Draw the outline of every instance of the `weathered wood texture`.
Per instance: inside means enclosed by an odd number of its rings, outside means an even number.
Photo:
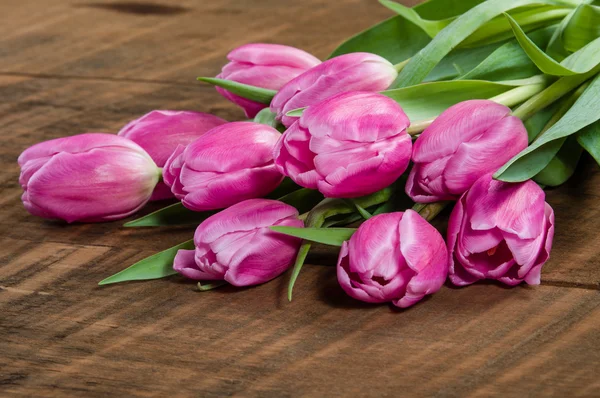
[[[385,306],[364,305],[345,296],[336,283],[334,269],[335,253],[323,249],[314,256],[301,274],[292,304],[285,299],[287,275],[268,284],[250,289],[225,288],[201,294],[181,278],[97,288],[97,281],[150,254],[190,238],[191,229],[123,229],[119,223],[69,226],[29,216],[20,204],[16,158],[22,149],[41,140],[88,131],[115,131],[127,121],[153,109],[199,109],[233,120],[243,114],[209,88],[193,81],[196,75],[215,75],[229,49],[248,41],[274,41],[302,47],[323,58],[342,39],[391,14],[374,1],[200,0],[156,3],[48,0],[3,0],[0,4],[0,131],[2,143],[0,150],[0,226],[2,230],[0,262],[0,396],[8,396],[306,396],[600,396],[600,230],[600,174],[589,158],[580,169],[583,175],[547,195],[557,214],[557,231],[552,258],[543,271],[543,286],[507,288],[488,283],[460,289],[448,287],[411,309],[401,312]]]

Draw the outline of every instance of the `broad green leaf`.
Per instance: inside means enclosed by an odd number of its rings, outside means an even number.
[[[276,199],[294,207],[298,210],[300,214],[310,211],[316,204],[323,200],[323,195],[319,191],[306,188],[302,188]]]
[[[276,91],[245,84],[223,79],[206,77],[198,77],[197,80],[223,88],[241,97],[268,105],[276,93]]]
[[[348,39],[332,52],[329,58],[352,52],[369,52],[377,54],[395,64],[410,58],[430,42],[430,37],[418,26],[399,15],[379,23]],[[431,0],[413,7],[423,19],[438,20],[451,18],[461,14],[484,0]]]
[[[600,122],[597,121],[583,129],[577,134],[577,139],[580,145],[595,159],[598,164],[600,164]]]
[[[384,91],[383,94],[393,99],[399,103],[411,121],[416,121],[425,120],[436,117],[449,107],[455,104],[466,100],[477,99],[488,99],[511,90],[515,86],[498,82],[493,82],[477,80],[455,80],[451,81],[446,81],[425,83],[414,86]]]
[[[560,102],[555,102],[555,103],[543,109],[525,121],[524,124],[527,130],[528,134],[528,142],[531,142],[539,135],[558,109]]]
[[[562,42],[565,49],[572,52],[577,51],[600,36],[600,7],[585,4],[581,4],[572,15],[562,33]]]
[[[471,71],[504,44],[503,42],[497,42],[486,45],[466,48],[457,48],[452,51],[437,64],[424,80],[424,82],[429,82],[454,79]],[[515,43],[517,42],[513,39]]]
[[[566,7],[538,4],[531,4],[511,10],[507,12],[525,31],[531,31],[552,25],[557,23],[570,13],[571,9]],[[499,15],[489,21],[478,29],[466,39],[460,43],[460,47],[469,47],[475,45],[481,45],[491,43],[508,39],[513,37],[511,26],[503,15]]]
[[[545,186],[550,186],[554,187],[562,184],[568,180],[574,173],[582,153],[582,148],[578,144],[575,136],[570,136],[565,141],[556,155],[543,170],[533,177],[534,181]]]
[[[278,128],[278,123],[275,119],[276,115],[275,113],[271,112],[269,108],[265,108],[258,112],[258,113],[253,120],[256,123],[264,124],[270,126],[274,128]]]
[[[335,49],[329,58],[332,58],[343,54],[355,52],[370,52],[381,56],[393,63],[398,63],[410,58],[428,43],[430,40],[429,36],[417,26],[400,16],[396,16],[378,24],[352,37]]]
[[[425,31],[430,38],[432,38],[451,22],[452,22],[453,18],[449,18],[441,20],[433,20],[423,19],[414,8],[407,7],[394,1],[386,0],[378,0],[381,4],[405,18],[407,20],[420,27],[424,31]]]
[[[334,246],[341,246],[343,242],[348,240],[356,230],[355,228],[301,228],[282,226],[274,226],[269,228],[276,232],[300,238],[314,242]]]
[[[523,50],[516,40],[512,40],[499,47],[479,64],[468,72],[458,78],[461,80],[488,80],[493,81],[513,79],[520,79],[541,73],[540,71]],[[549,41],[556,27],[548,27],[531,33],[530,37],[539,47],[545,47]]]
[[[571,11],[558,25],[558,26],[546,47],[546,54],[550,57],[558,62],[560,62],[570,54],[564,47],[564,43],[562,41],[563,32],[577,9]]]
[[[104,285],[128,281],[157,279],[176,274],[177,272],[173,270],[173,262],[178,250],[189,250],[194,249],[194,240],[190,240],[148,257],[113,275],[99,282],[99,285]]]
[[[452,49],[456,47],[480,27],[490,20],[506,11],[519,7],[532,4],[545,3],[539,0],[488,0],[472,8],[457,18],[449,25],[445,28],[424,48],[415,55],[408,64],[404,67],[394,85],[394,87],[405,87],[414,85],[423,81],[435,67]]]
[[[514,157],[497,172],[494,177],[503,181],[514,182],[524,181],[536,175],[549,163],[559,150],[567,137],[590,125],[600,119],[600,75],[594,79],[569,110],[551,127],[540,135],[530,146]]]
[[[195,212],[184,207],[182,203],[178,202],[158,210],[147,215],[126,223],[122,226],[127,227],[151,227],[164,226],[187,225],[197,225],[216,212]]]
[[[530,58],[538,67],[543,72],[547,74],[559,76],[566,76],[587,73],[600,63],[600,38],[591,42],[576,52],[570,55],[560,63],[557,62],[539,48],[524,32],[514,19],[507,14],[505,14],[519,43]]]

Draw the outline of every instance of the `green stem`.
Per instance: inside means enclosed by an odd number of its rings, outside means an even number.
[[[576,88],[598,72],[598,68],[594,68],[593,70],[587,73],[583,74],[563,77],[558,80],[542,91],[532,97],[524,103],[513,112],[513,115],[523,120],[527,120],[536,113],[552,103],[556,101]]]
[[[410,61],[412,59],[410,58],[407,59],[399,63],[394,65],[394,67],[399,74]]]
[[[517,87],[504,93],[498,95],[489,99],[490,100],[508,107],[512,107],[525,101],[544,90],[548,86],[542,82],[538,84],[534,84]]]
[[[158,167],[157,169],[158,177],[158,183],[162,182],[163,178],[163,168]]]
[[[441,201],[427,204],[417,203],[413,206],[412,210],[418,212],[422,217],[428,221],[432,221],[438,214],[452,202],[450,201]]]
[[[565,100],[563,102],[558,109],[552,116],[543,128],[538,134],[532,141],[536,140],[545,132],[563,117],[572,106],[583,93],[589,85],[591,83],[588,81],[580,86],[572,95]]]
[[[562,19],[573,10],[570,8],[558,8],[540,12],[540,9],[527,10],[511,15],[525,31],[530,31],[538,27],[551,25],[550,21],[557,21]],[[484,25],[461,43],[459,47],[473,46],[479,44],[491,38],[494,38],[511,31],[510,25],[503,16],[499,16]]]
[[[199,281],[197,285],[198,286],[198,290],[201,292],[212,290],[217,288],[228,284],[228,282],[224,281],[215,281],[211,283],[201,284]]]

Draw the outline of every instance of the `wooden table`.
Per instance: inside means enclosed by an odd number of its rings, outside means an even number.
[[[242,112],[208,87],[195,82],[195,76],[217,74],[229,50],[246,42],[275,41],[303,48],[324,58],[342,39],[390,15],[387,10],[370,0],[190,0],[154,3],[66,0],[2,0],[0,32],[1,225],[0,296],[0,396],[9,396],[221,396],[232,395],[277,397],[294,396],[600,396],[600,173],[587,156],[576,177],[565,186],[548,192],[548,200],[557,212],[557,231],[551,261],[544,267],[542,286],[508,288],[483,282],[460,290],[449,286],[409,310],[399,311],[384,305],[366,305],[348,298],[336,284],[334,251],[318,250],[301,274],[291,304],[284,295],[289,274],[263,286],[245,289],[224,288],[202,294],[181,277],[98,288],[97,281],[148,255],[190,238],[190,228],[124,229],[119,222],[94,225],[66,225],[29,216],[21,205],[16,158],[23,149],[39,141],[89,131],[115,132],[128,121],[154,109],[194,109],[213,113],[230,120],[242,119]]]

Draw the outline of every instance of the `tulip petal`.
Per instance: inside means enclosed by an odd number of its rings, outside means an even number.
[[[490,172],[494,172],[514,156],[527,147],[528,139],[527,132],[521,120],[513,116],[509,116],[499,120],[487,128],[479,137],[475,137],[471,140],[460,143],[455,152],[449,159],[445,167],[444,178],[445,186],[450,193],[457,195],[461,194],[471,187],[478,178]]]
[[[338,259],[337,268],[337,275],[338,281],[343,290],[350,296],[361,301],[372,303],[380,303],[388,300],[378,299],[368,294],[365,290],[361,288],[362,282],[360,277],[357,273],[353,272],[349,269],[348,242],[344,242],[341,248]]]
[[[197,229],[194,237],[194,241],[197,247],[202,242],[207,243],[211,243],[224,234],[239,231],[250,231],[258,228],[267,227],[274,225],[280,220],[291,217],[298,217],[298,211],[293,207],[274,200],[260,199],[249,199],[231,206],[224,210],[206,219]]]
[[[71,153],[63,152],[55,155],[31,177],[27,185],[28,200],[36,206],[43,208],[45,212],[53,217],[63,219],[68,222],[81,221],[102,221],[125,217],[135,212],[147,202],[158,180],[157,168],[149,156],[128,149],[109,147],[103,147],[80,153]]]
[[[484,230],[496,227],[502,230],[516,235],[522,239],[530,239],[539,236],[542,232],[542,220],[544,216],[544,192],[537,184],[530,180],[522,183],[514,184],[495,180],[488,174],[477,181],[470,190],[467,196],[467,211],[471,216],[471,227],[475,230]]]
[[[249,63],[255,65],[264,65],[277,66],[281,65],[296,68],[307,69],[322,63],[319,59],[308,53],[300,49],[284,45],[263,43],[250,43],[236,48],[228,54],[227,58],[232,61],[236,61],[242,63]]]
[[[555,223],[553,210],[549,204],[545,203],[546,232],[545,235],[544,248],[540,253],[534,265],[528,273],[524,277],[525,282],[530,285],[539,285],[541,278],[541,268],[549,260],[554,234],[554,225]],[[524,276],[520,275],[518,276],[522,277]]]
[[[179,250],[174,258],[173,269],[179,273],[190,279],[195,280],[214,280],[223,279],[211,274],[203,271],[196,265],[195,259],[194,250]]]
[[[273,191],[281,182],[284,177],[277,170],[274,163],[266,166],[244,169],[234,172],[224,173],[215,175],[202,181],[206,184],[201,184],[196,180],[191,181],[199,185],[186,186],[186,180],[182,180],[186,191],[191,190],[182,200],[183,205],[188,208],[195,211],[204,211],[224,208],[247,199],[258,198],[266,195]],[[206,178],[209,173],[194,173],[198,176]]]
[[[457,286],[465,286],[475,282],[481,278],[468,272],[457,258],[455,258],[455,251],[457,250],[458,240],[462,226],[466,221],[466,215],[464,210],[465,193],[456,203],[451,213],[448,226],[447,235],[448,260],[449,266],[449,278],[452,283]]]
[[[405,211],[399,226],[401,252],[405,259],[407,264],[416,274],[408,283],[405,296],[395,304],[401,307],[410,306],[420,299],[425,295],[433,293],[440,289],[446,279],[448,268],[448,253],[445,242],[439,232],[416,212],[410,209]]]
[[[414,144],[413,161],[422,163],[431,161],[454,154],[461,143],[469,141],[483,134],[487,129],[510,113],[510,108],[488,100],[470,100],[461,102],[449,108],[436,118],[432,124],[424,130]]]

